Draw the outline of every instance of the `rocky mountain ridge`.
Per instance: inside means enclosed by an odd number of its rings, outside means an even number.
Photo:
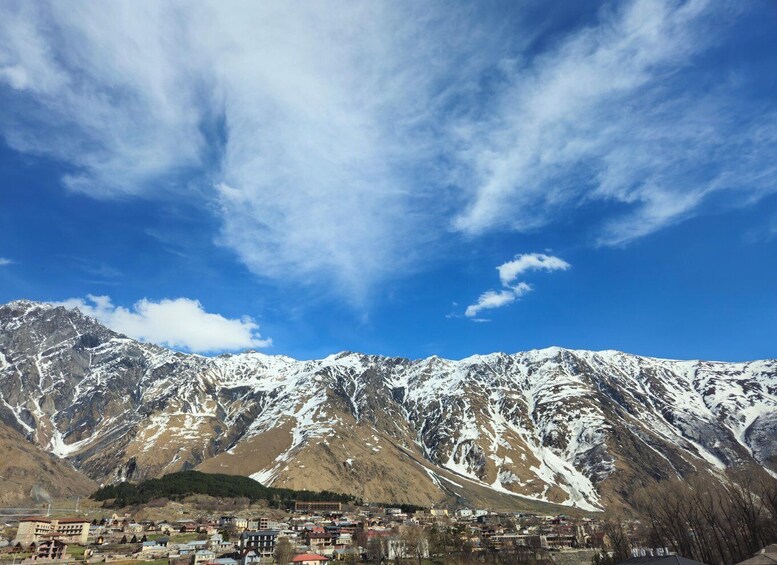
[[[720,473],[731,466],[754,464],[777,476],[777,360],[731,363],[653,359],[613,351],[595,352],[551,348],[514,354],[479,355],[456,361],[432,357],[421,361],[341,352],[321,360],[303,361],[251,352],[210,358],[176,352],[129,339],[72,309],[19,300],[0,307],[0,421],[22,433],[30,442],[68,462],[98,482],[145,478],[188,468],[248,475],[268,485],[350,492],[371,500],[428,504],[457,503],[509,508],[543,501],[592,511],[627,500],[634,488],[652,480],[698,472]]]

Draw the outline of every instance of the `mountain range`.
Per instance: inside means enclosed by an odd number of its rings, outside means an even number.
[[[728,468],[754,464],[777,477],[777,359],[737,363],[656,359],[612,351],[595,352],[550,348],[513,354],[478,355],[455,361],[434,357],[418,360],[345,352],[309,362],[255,352],[205,357],[138,342],[111,330],[73,308],[17,300],[0,307],[0,446],[26,456],[27,466],[0,465],[0,476],[16,473],[0,492],[0,503],[44,491],[56,497],[87,492],[97,484],[143,479],[185,469],[245,475],[272,486],[351,493],[369,501],[480,506],[501,509],[575,508],[592,512],[627,503],[634,490],[655,480],[706,472],[719,476]]]

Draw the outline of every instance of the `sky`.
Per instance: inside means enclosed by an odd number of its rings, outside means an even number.
[[[611,349],[666,358],[747,360],[777,356],[777,3],[715,0],[582,2],[177,2],[0,2],[0,303],[23,298],[74,306],[130,337],[204,355],[251,349],[309,360],[345,350],[413,358],[520,351],[551,346],[598,350]]]

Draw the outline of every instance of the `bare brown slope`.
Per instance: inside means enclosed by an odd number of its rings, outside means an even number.
[[[0,423],[0,502],[4,506],[44,501],[49,498],[58,498],[87,495],[97,489],[97,484],[86,476],[73,469],[70,463],[60,460],[32,444],[18,432],[4,424]]]

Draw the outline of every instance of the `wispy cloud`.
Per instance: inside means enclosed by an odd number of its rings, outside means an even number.
[[[169,197],[204,200],[222,221],[217,240],[257,274],[280,282],[320,282],[359,302],[377,282],[412,271],[446,244],[451,227],[469,236],[497,230],[534,230],[581,205],[614,204],[597,219],[599,243],[623,244],[702,211],[711,194],[726,192],[732,205],[750,204],[777,187],[775,104],[749,104],[742,90],[746,80],[715,72],[699,73],[696,62],[725,35],[728,22],[737,16],[727,2],[658,0],[649,2],[618,2],[602,10],[595,24],[563,33],[539,53],[532,40],[537,31],[516,17],[509,23],[464,5],[383,3],[343,4],[125,2],[39,3],[6,1],[0,9],[0,94],[2,135],[15,150],[57,158],[73,169],[62,181],[70,189],[98,198]]]
[[[156,302],[145,299],[138,301],[130,309],[112,304],[111,297],[88,295],[86,299],[74,298],[57,303],[68,308],[78,308],[83,314],[93,317],[112,329],[138,340],[189,351],[203,353],[252,348],[270,347],[272,341],[259,335],[259,326],[252,318],[230,319],[218,314],[206,312],[198,301],[186,298],[164,299]]]
[[[9,265],[13,263],[13,261],[7,258],[0,257],[0,267]]]
[[[256,274],[282,281],[329,281],[357,301],[373,283],[413,267],[422,249],[446,230],[447,219],[439,214],[440,206],[429,206],[436,188],[429,179],[439,173],[425,166],[441,153],[435,141],[439,115],[447,99],[462,94],[451,89],[477,77],[498,37],[461,24],[467,17],[456,9],[373,3],[333,5],[266,3],[164,3],[131,1],[113,4],[77,3],[73,5],[14,3],[5,5],[0,41],[0,82],[7,85],[6,99],[15,112],[4,112],[0,122],[9,144],[17,150],[52,155],[69,163],[77,170],[63,179],[68,188],[102,199],[136,195],[149,198],[178,191],[185,197],[194,197],[185,181],[196,171],[223,224],[217,241],[230,249]]]
[[[483,310],[500,308],[511,304],[534,289],[525,281],[515,282],[518,277],[530,271],[547,271],[566,270],[572,267],[569,263],[558,257],[541,253],[517,254],[513,260],[503,263],[496,268],[503,288],[499,290],[489,290],[481,294],[476,302],[468,306],[465,311],[465,316],[477,322],[489,321],[477,317]]]
[[[774,106],[748,102],[747,81],[701,71],[696,62],[725,32],[724,20],[735,20],[736,12],[729,3],[702,0],[623,2],[602,10],[596,25],[574,32],[539,57],[505,70],[502,87],[494,94],[493,109],[483,121],[467,121],[460,127],[463,173],[472,185],[469,204],[455,219],[454,227],[471,235],[499,229],[530,231],[547,225],[570,208],[594,202],[620,205],[601,219],[599,243],[624,244],[700,212],[712,193],[732,192],[736,203],[751,202],[777,189],[777,166],[771,157],[777,148]]]

